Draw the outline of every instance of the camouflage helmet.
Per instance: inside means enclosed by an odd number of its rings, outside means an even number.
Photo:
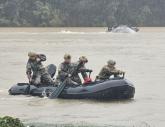
[[[38,55],[36,53],[32,52],[28,52],[28,56],[31,57],[36,57]]]
[[[65,54],[64,57],[64,59],[71,59],[71,55],[69,54]]]
[[[88,60],[85,56],[81,56],[79,59],[80,62],[84,62],[87,63],[88,61]]]
[[[117,63],[113,60],[108,60],[107,63],[109,65],[115,65]]]

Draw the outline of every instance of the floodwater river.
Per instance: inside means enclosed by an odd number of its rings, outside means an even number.
[[[141,28],[141,32],[134,34],[115,34],[104,32],[106,28],[0,28],[0,71],[1,69],[0,78],[0,116],[11,115],[19,118],[28,123],[35,123],[66,124],[70,123],[75,125],[83,123],[101,126],[124,127],[161,127],[165,126],[165,28]],[[132,82],[136,88],[135,98],[128,101],[112,101],[104,102],[88,100],[61,100],[63,99],[50,100],[46,98],[42,98],[22,96],[12,96],[8,95],[8,89],[14,84],[18,82],[28,82],[25,73],[25,67],[28,58],[26,54],[30,51],[34,51],[39,53],[43,53],[47,55],[47,61],[43,64],[46,65],[53,63],[59,66],[59,63],[63,61],[63,56],[66,52],[72,54],[72,61],[77,61],[79,56],[84,55],[88,57],[89,61],[87,65],[88,68],[92,68],[94,71],[92,75],[93,80],[103,65],[105,65],[108,59],[113,59],[117,61],[117,67],[125,71],[126,71],[126,78]]]

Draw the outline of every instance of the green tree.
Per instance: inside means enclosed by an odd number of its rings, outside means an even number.
[[[165,11],[165,0],[0,0],[0,26],[112,26],[122,24],[138,26],[165,26],[165,19],[164,15]]]

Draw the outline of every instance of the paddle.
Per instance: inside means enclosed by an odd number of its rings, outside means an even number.
[[[51,99],[53,99],[58,98],[66,86],[67,85],[66,81],[67,83],[68,79],[72,77],[75,73],[75,71],[76,73],[79,68],[81,64],[82,63],[79,63],[76,69],[72,72],[71,76],[66,78],[62,83],[63,84],[61,84],[53,91],[49,97]]]
[[[59,96],[62,92],[66,86],[68,84],[66,82],[68,81],[68,77],[61,83],[63,84],[61,84],[50,94],[49,98],[52,99],[58,98]]]

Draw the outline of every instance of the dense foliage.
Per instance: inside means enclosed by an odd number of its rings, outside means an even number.
[[[19,119],[10,117],[8,116],[1,118],[0,116],[0,127],[26,127],[22,124],[24,123],[21,123],[21,121]]]
[[[0,26],[67,26],[111,26],[119,24],[125,24],[137,26],[165,26],[165,0],[0,0]]]

